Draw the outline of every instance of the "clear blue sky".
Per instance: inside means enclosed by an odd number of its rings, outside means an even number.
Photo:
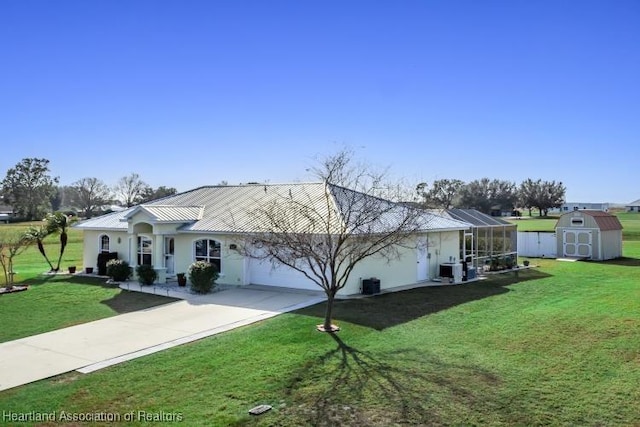
[[[207,184],[256,181],[283,182],[309,179],[305,172],[316,155],[331,153],[345,145],[354,148],[359,158],[379,166],[389,166],[394,175],[412,183],[443,178],[474,179],[486,177],[520,182],[527,178],[563,181],[570,201],[630,202],[640,197],[640,1],[635,0],[375,1],[275,1],[1,0],[0,15],[0,176],[24,157],[49,158],[52,171],[64,185],[93,175],[112,185],[120,177],[135,171],[152,186],[172,186],[181,191]]]

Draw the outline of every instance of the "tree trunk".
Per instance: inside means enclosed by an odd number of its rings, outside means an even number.
[[[60,267],[61,260],[66,247],[68,238],[66,232],[62,232],[60,235],[60,243],[61,247],[60,248],[60,252],[55,271],[59,271]]]
[[[49,271],[54,271],[54,268],[52,264],[48,258],[45,251],[43,243],[41,239],[38,239],[37,241],[37,245],[40,252],[43,256],[47,262],[50,267],[51,270]]]
[[[331,290],[332,291],[327,292],[327,302],[325,314],[324,325],[323,325],[325,332],[332,332],[332,317],[333,305],[335,297],[335,291]]]

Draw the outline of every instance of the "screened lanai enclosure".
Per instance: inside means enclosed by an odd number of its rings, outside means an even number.
[[[460,259],[465,260],[478,271],[505,267],[509,268],[517,264],[517,226],[499,217],[493,217],[473,209],[450,209],[443,212],[452,219],[464,221],[473,225],[470,230],[463,232],[465,238],[461,238]]]

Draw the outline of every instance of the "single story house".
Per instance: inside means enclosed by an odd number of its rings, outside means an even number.
[[[81,222],[73,226],[84,231],[83,257],[85,266],[95,268],[100,253],[117,253],[118,258],[126,260],[133,266],[144,264],[152,265],[158,273],[160,283],[174,280],[176,273],[185,272],[194,261],[201,260],[215,264],[220,272],[218,283],[229,285],[242,285],[253,284],[319,290],[319,287],[301,273],[285,266],[245,256],[236,249],[247,240],[247,230],[254,226],[250,212],[262,206],[281,201],[284,197],[306,203],[310,200],[330,201],[339,220],[349,221],[341,210],[340,198],[349,190],[320,182],[285,184],[253,184],[229,186],[205,186]],[[408,237],[409,244],[398,247],[400,258],[388,262],[375,257],[366,258],[355,267],[346,286],[338,293],[343,295],[356,294],[361,291],[362,281],[374,277],[379,280],[382,290],[429,280],[438,276],[438,264],[459,257],[460,232],[469,229],[469,223],[424,212],[419,231]]]
[[[640,199],[638,199],[626,205],[626,211],[629,212],[640,212]]]
[[[561,205],[560,210],[561,213],[571,212],[577,210],[597,210],[607,212],[609,211],[609,203],[580,202],[566,202]]]
[[[605,260],[618,258],[622,256],[622,226],[617,216],[598,210],[577,210],[562,215],[556,224],[557,248],[557,255],[563,257],[572,257],[596,260]]]

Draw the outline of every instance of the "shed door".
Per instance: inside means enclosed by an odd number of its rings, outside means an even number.
[[[563,256],[568,257],[573,257],[590,258],[592,255],[592,231],[588,230],[563,230]]]

